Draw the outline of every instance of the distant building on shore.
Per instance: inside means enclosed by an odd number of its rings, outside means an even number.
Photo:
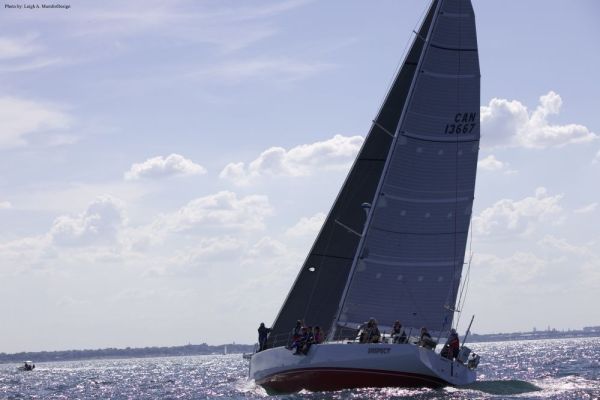
[[[600,333],[600,326],[593,326],[589,327],[584,327],[582,330],[587,333]]]

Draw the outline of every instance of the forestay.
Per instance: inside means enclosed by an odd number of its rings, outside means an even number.
[[[397,318],[407,327],[427,327],[433,331],[444,331],[450,329],[463,264],[473,201],[480,130],[480,79],[474,13],[469,0],[442,0],[432,6],[432,24],[426,33],[420,32],[416,39],[424,43],[408,97],[394,132],[395,136],[374,197],[370,212],[339,310],[338,325],[354,327],[372,317],[378,318],[380,325],[390,326]]]

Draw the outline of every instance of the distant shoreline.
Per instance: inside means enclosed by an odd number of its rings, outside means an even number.
[[[595,327],[595,329],[589,330],[580,330],[560,331],[554,330],[523,332],[505,333],[485,334],[472,334],[468,336],[467,341],[473,343],[509,341],[535,340],[552,339],[584,338],[595,337],[600,337],[600,327]]]
[[[8,354],[6,353],[0,353],[0,364],[15,363],[21,363],[25,360],[31,360],[38,363],[45,362],[68,361],[75,361],[93,359],[108,359],[141,358],[168,357],[221,354],[225,354],[225,348],[228,354],[254,352],[254,345],[234,344],[228,344],[213,346],[204,343],[199,345],[194,345],[190,344],[182,346],[162,347],[126,348],[124,349],[112,348],[89,350],[39,351],[41,352],[24,352]]]
[[[20,363],[27,359],[39,363],[46,362],[73,361],[96,359],[152,358],[157,357],[169,357],[224,354],[226,350],[230,354],[253,353],[255,345],[239,344],[228,344],[213,346],[204,343],[199,345],[190,344],[182,346],[160,347],[128,348],[122,349],[112,348],[89,350],[39,351],[41,352],[0,353],[0,364]],[[600,326],[599,328],[587,331],[559,331],[553,330],[543,331],[487,334],[470,334],[466,342],[475,343],[532,340],[559,339],[584,338],[600,337]]]

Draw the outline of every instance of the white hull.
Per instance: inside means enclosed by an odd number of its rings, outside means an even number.
[[[308,355],[295,355],[284,347],[273,348],[257,353],[252,357],[250,365],[250,378],[260,385],[273,392],[293,392],[305,389],[314,391],[364,387],[440,387],[448,385],[459,386],[474,382],[476,378],[475,372],[462,363],[444,358],[434,351],[411,344],[360,344],[329,343],[311,346]]]

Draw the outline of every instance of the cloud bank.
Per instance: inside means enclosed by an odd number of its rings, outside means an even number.
[[[162,215],[153,227],[176,232],[189,231],[198,228],[204,230],[211,228],[252,230],[264,228],[264,219],[272,213],[272,208],[266,196],[256,195],[250,195],[239,198],[235,192],[223,191],[214,194],[194,199],[173,213]]]
[[[4,60],[17,58],[21,58],[29,55],[33,53],[38,50],[37,46],[33,44],[34,37],[28,36],[23,37],[0,37],[0,60]]]
[[[331,139],[310,144],[300,145],[287,150],[281,147],[271,147],[263,152],[254,160],[247,165],[242,162],[228,164],[221,172],[219,176],[240,185],[248,184],[255,179],[265,176],[282,176],[293,177],[308,176],[323,170],[345,169],[351,163],[361,146],[364,138],[360,136],[348,136],[336,135]]]
[[[120,201],[108,196],[104,196],[98,198],[90,204],[84,212],[75,216],[70,216],[64,215],[57,218],[54,222],[50,232],[50,236],[54,244],[62,246],[103,245],[108,245],[116,243],[118,239],[118,234],[125,221],[123,210]]]
[[[520,200],[504,199],[498,201],[490,207],[485,209],[478,215],[473,218],[473,228],[475,233],[479,235],[504,234],[528,234],[534,231],[537,223],[551,221],[558,224],[563,218],[563,209],[560,204],[563,194],[549,196],[545,188],[540,187],[535,190],[535,195]]]
[[[577,124],[552,124],[547,120],[550,116],[559,114],[563,99],[556,93],[551,91],[539,98],[539,106],[531,113],[527,107],[517,100],[510,101],[506,99],[493,98],[487,106],[481,106],[481,120],[483,137],[482,144],[487,147],[520,147],[541,149],[551,147],[561,147],[569,144],[586,143],[598,139],[598,135],[590,131],[587,127]]]
[[[479,169],[487,171],[496,172],[503,172],[506,174],[513,174],[517,172],[516,170],[509,169],[509,164],[505,162],[499,160],[492,154],[478,161],[477,165]]]
[[[326,217],[325,213],[320,212],[316,214],[311,217],[303,217],[293,226],[286,230],[286,236],[294,237],[307,236],[311,237],[316,235],[322,226],[324,222]]]
[[[66,130],[71,124],[71,118],[66,114],[60,111],[54,106],[48,105],[33,101],[12,97],[0,97],[0,120],[3,124],[0,128],[0,149],[12,148],[27,145],[28,143],[27,137],[32,134],[41,132],[42,133],[49,131]]]
[[[141,163],[134,163],[129,170],[124,175],[125,180],[151,179],[157,179],[180,175],[201,175],[207,172],[205,168],[178,154],[173,153],[166,157],[160,156],[150,158]]]

